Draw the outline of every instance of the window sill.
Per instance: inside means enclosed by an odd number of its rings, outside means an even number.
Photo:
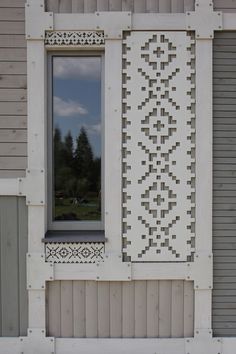
[[[45,235],[45,238],[42,239],[42,242],[47,243],[65,243],[78,242],[76,243],[83,242],[105,242],[105,231],[101,230],[81,230],[77,231],[71,230],[63,230],[54,231],[48,230]]]

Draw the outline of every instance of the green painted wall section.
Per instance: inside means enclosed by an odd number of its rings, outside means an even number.
[[[0,336],[7,337],[23,336],[27,334],[28,303],[27,299],[26,282],[26,267],[27,237],[27,226],[28,222],[27,217],[27,208],[25,202],[25,198],[21,197],[0,197]]]
[[[213,78],[214,82],[213,91],[213,136],[214,140],[213,149],[213,243],[214,265],[213,273],[214,277],[213,300],[212,306],[213,316],[213,331],[215,336],[236,336],[236,85],[236,32],[215,32],[213,52],[214,56],[213,65]]]

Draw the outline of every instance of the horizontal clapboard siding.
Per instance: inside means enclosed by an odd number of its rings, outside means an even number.
[[[184,281],[142,281],[120,282],[71,281],[54,281],[47,284],[47,332],[49,336],[61,337],[122,338],[189,337],[193,336],[193,312],[194,302],[193,283]]]
[[[25,198],[21,197],[0,197],[0,284],[0,336],[9,337],[23,336],[27,335],[28,319],[28,306],[26,284],[26,264],[27,242],[27,210]]]
[[[59,13],[92,13],[96,11],[131,11],[137,13],[183,13],[194,9],[194,0],[46,0],[46,7],[47,11],[51,11]]]
[[[27,147],[26,135],[27,107],[27,84],[26,73],[27,69],[26,58],[26,42],[24,34],[25,30],[25,22],[24,7],[25,1],[19,0],[14,0],[8,1],[4,0],[0,0],[0,177],[20,177],[25,175]]]
[[[236,1],[234,0],[213,0],[214,5],[214,9],[226,12],[236,12]]]
[[[214,83],[213,92],[214,96],[213,100],[214,108],[213,117],[214,141],[213,152],[214,156],[213,161],[213,184],[214,188],[213,195],[213,236],[214,270],[213,309],[213,328],[215,336],[236,336],[236,226],[236,93],[236,32],[224,32],[222,33],[216,33],[214,41],[214,70],[213,75]],[[230,2],[224,1],[225,5]]]

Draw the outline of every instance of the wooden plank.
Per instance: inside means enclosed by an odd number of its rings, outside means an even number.
[[[120,282],[111,282],[110,285],[110,336],[113,338],[118,338],[122,336],[122,283]]]
[[[195,4],[194,0],[184,0],[184,12],[190,11],[194,11]]]
[[[97,7],[96,0],[87,0],[85,1],[84,2],[84,13],[94,13],[97,9]]]
[[[1,283],[2,305],[2,336],[19,336],[19,288],[18,265],[19,260],[18,255],[18,228],[17,222],[18,218],[17,201],[17,197],[1,197],[1,204],[0,208],[1,218],[0,222],[1,244]]]
[[[25,75],[0,75],[0,88],[19,88],[26,89],[27,85],[27,79]]]
[[[134,288],[135,282],[133,281],[131,282],[123,282],[122,287],[122,337],[125,338],[133,338],[135,334],[135,314],[134,305],[135,293]]]
[[[25,142],[27,141],[27,137],[26,130],[20,129],[22,130],[15,130],[17,129],[12,130],[8,129],[1,129],[0,132],[0,142],[14,142],[12,143],[21,142]]]
[[[25,169],[19,170],[10,169],[8,170],[0,170],[0,178],[12,178],[25,177],[26,171],[25,173]]]
[[[97,0],[97,11],[108,11],[109,9],[109,0]]]
[[[159,2],[159,0],[146,0],[146,12],[150,13],[154,13],[158,12],[159,8],[158,6]]]
[[[98,299],[97,292],[98,294],[97,287],[97,283],[94,281],[86,281],[86,337],[96,338],[98,335],[98,302],[97,304]]]
[[[48,335],[54,337],[60,337],[61,335],[61,286],[60,281],[53,281],[47,283],[47,317],[48,321],[47,325],[48,331]]]
[[[59,0],[59,13],[71,13],[72,11],[72,1],[70,0]]]
[[[143,281],[135,281],[135,338],[143,338],[147,337],[147,282],[142,280]]]
[[[158,316],[158,308],[159,304],[158,297],[158,289],[159,291],[158,285],[158,281],[154,280],[155,281],[147,281],[147,337],[150,338],[157,338],[158,336],[158,323],[159,325]]]
[[[136,0],[122,0],[122,11],[129,11],[133,12],[134,8],[134,1]]]
[[[83,13],[84,11],[84,0],[72,0],[72,13]]]
[[[73,336],[73,282],[71,281],[61,281],[61,336],[65,338],[67,337],[69,338]]]
[[[26,285],[26,255],[28,248],[28,211],[26,205],[26,201],[24,197],[17,197],[18,204],[18,233],[19,255],[19,310],[20,314],[19,319],[19,336],[27,336],[28,320],[28,295]],[[1,146],[0,149],[1,152]]]
[[[172,294],[171,287],[171,281],[170,281],[163,280],[159,281],[159,337],[162,338],[167,338],[171,336],[171,298],[172,300],[171,292]]]
[[[4,21],[0,22],[0,34],[25,34],[25,22],[7,21]]]
[[[25,19],[25,12],[24,8],[2,8],[0,12],[0,21],[24,21]]]
[[[171,12],[174,13],[184,13],[184,0],[171,0]]]
[[[59,12],[59,1],[57,0],[47,0],[46,3],[46,11],[51,12],[59,13],[57,12]]]
[[[76,337],[81,338],[85,337],[86,332],[85,329],[85,320],[86,322],[85,315],[85,304],[86,300],[85,295],[85,281],[73,281],[73,337]]]
[[[146,11],[146,1],[144,0],[134,0],[134,13],[145,13]]]
[[[26,143],[0,143],[0,156],[27,156],[27,147]]]
[[[26,89],[0,89],[0,101],[11,102],[25,102],[27,99],[27,93]],[[4,113],[0,112],[1,115],[4,115],[2,114]],[[0,69],[1,67],[1,62],[0,64]],[[1,123],[0,121],[0,125],[1,127]]]
[[[25,129],[27,124],[27,117],[25,116],[0,116],[0,129],[4,128],[5,129],[16,129],[18,128]]]
[[[121,11],[122,9],[122,0],[109,0],[109,11]]]
[[[194,334],[194,295],[193,282],[185,281],[184,282],[184,337],[192,337]]]
[[[0,157],[0,169],[6,170],[13,169],[18,170],[16,169],[22,170],[20,169],[25,169],[27,165],[27,161],[26,157],[16,156],[18,157],[12,156],[8,156],[10,157]]]
[[[0,35],[0,47],[9,48],[13,47],[14,48],[26,48],[26,41],[25,36],[21,35],[13,34],[14,35],[10,35],[2,34],[4,35]]]
[[[98,285],[98,337],[101,338],[108,338],[110,335],[110,287],[109,282],[99,282]]]
[[[11,7],[15,8],[13,7],[23,7],[24,9],[25,5],[25,0],[0,0],[0,8],[8,7],[7,8]]]
[[[4,50],[1,50],[0,53],[0,61],[26,61],[26,48],[4,48]]]
[[[223,9],[221,8],[227,9],[231,9],[236,8],[236,4],[234,0],[214,0],[214,8],[217,9]]]
[[[27,113],[27,103],[25,102],[1,102],[1,114],[4,115],[26,115]]]
[[[171,337],[183,337],[184,335],[184,282],[181,280],[173,280],[172,283],[172,290],[171,311]]]
[[[236,268],[236,263],[223,263],[217,264],[215,261],[214,266],[214,270],[235,270]]]
[[[18,74],[22,75],[26,75],[27,67],[26,62],[11,62],[7,61],[9,62],[0,62],[0,73],[14,75]]]
[[[171,0],[159,0],[159,13],[171,13]]]
[[[214,331],[214,335],[218,337],[222,337],[220,336],[226,337],[224,336],[231,337],[235,337],[236,335],[236,330],[234,329],[221,329],[219,330],[215,329]]]

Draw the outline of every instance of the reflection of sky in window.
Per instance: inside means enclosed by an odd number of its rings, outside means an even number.
[[[54,126],[59,128],[63,137],[70,131],[74,141],[74,146],[82,126],[86,129],[90,143],[93,149],[94,156],[98,157],[101,156],[101,57],[53,57],[53,93],[54,99],[53,110]]]

